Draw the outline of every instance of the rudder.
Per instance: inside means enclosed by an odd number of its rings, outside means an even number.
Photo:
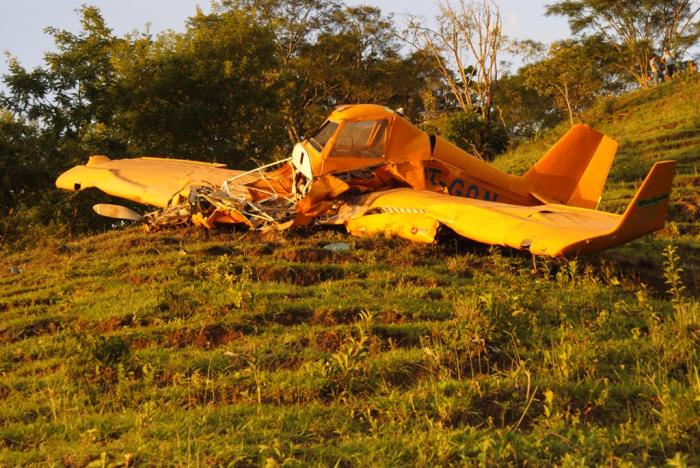
[[[579,124],[570,129],[524,176],[532,194],[542,202],[567,204],[566,205],[592,209],[596,208],[617,149],[617,142],[585,124]]]
[[[655,163],[624,213],[621,220],[616,229],[617,236],[622,239],[632,239],[655,231],[664,227],[672,184],[675,172],[676,161],[669,160]]]

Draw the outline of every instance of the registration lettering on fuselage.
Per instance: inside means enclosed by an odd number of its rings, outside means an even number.
[[[477,185],[456,177],[451,180],[445,181],[443,175],[446,172],[441,169],[433,167],[425,167],[425,176],[426,184],[434,189],[440,187],[445,190],[451,195],[477,199],[481,198],[486,201],[497,201],[498,194]]]

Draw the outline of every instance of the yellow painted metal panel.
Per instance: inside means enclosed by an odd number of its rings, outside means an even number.
[[[417,217],[429,218],[449,227],[460,235],[479,242],[528,250],[535,254],[557,256],[591,252],[623,243],[663,227],[675,165],[674,161],[666,161],[655,165],[623,216],[588,209],[557,204],[549,204],[534,206],[522,206],[458,197],[433,192],[402,188],[374,194],[365,201],[370,209],[388,213],[404,213],[398,220],[410,221]],[[392,232],[412,240],[405,229],[391,227]],[[357,218],[348,223],[349,232],[354,232],[359,222]],[[381,229],[371,224],[376,232]],[[422,214],[407,215],[409,212]]]
[[[187,197],[190,187],[194,185],[210,185],[218,188],[227,178],[239,175],[241,171],[226,169],[217,164],[210,164],[192,161],[158,158],[142,158],[111,160],[105,156],[93,157],[86,165],[75,167],[60,175],[56,182],[58,188],[76,191],[96,187],[108,194],[136,202],[161,208],[167,207],[175,200]]]

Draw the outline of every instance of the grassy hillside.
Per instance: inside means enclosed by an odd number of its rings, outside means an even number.
[[[46,239],[26,251],[3,254],[0,261],[0,464],[130,465],[136,464],[330,465],[543,464],[584,465],[700,464],[700,314],[698,276],[700,245],[696,228],[698,132],[700,83],[699,79],[633,93],[603,105],[586,119],[622,142],[605,203],[610,210],[622,208],[653,160],[674,156],[682,161],[673,203],[672,223],[665,231],[611,251],[569,262],[533,259],[523,254],[447,239],[436,246],[421,246],[397,240],[351,238],[340,232],[313,230],[270,236],[253,233],[214,233],[209,239],[191,229],[145,235],[138,227],[75,240]],[[499,160],[500,165],[521,170],[557,137],[553,133]],[[337,242],[347,242],[347,252],[325,248]]]

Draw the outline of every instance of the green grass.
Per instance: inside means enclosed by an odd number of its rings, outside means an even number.
[[[592,112],[589,121],[622,142],[605,202],[608,209],[622,208],[652,161],[675,155],[681,162],[669,227],[659,233],[606,252],[568,262],[537,259],[510,250],[492,249],[449,238],[432,247],[397,240],[352,238],[335,231],[311,230],[278,235],[215,232],[209,239],[190,229],[147,234],[135,227],[75,240],[45,238],[26,250],[2,253],[0,266],[0,465],[187,465],[191,464],[388,466],[405,465],[637,465],[700,465],[700,239],[686,201],[696,197],[697,115],[688,96],[699,94],[700,82],[697,78],[623,96]],[[502,166],[525,167],[555,135],[551,134],[498,160]],[[331,252],[322,247],[333,242],[349,242],[349,252]],[[668,116],[655,110],[662,101],[669,103]]]

